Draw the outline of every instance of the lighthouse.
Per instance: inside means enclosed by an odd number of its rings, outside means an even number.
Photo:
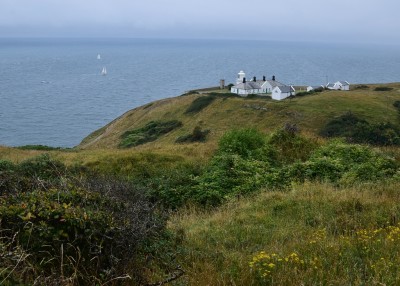
[[[236,82],[236,84],[239,84],[243,82],[243,80],[245,77],[246,76],[244,71],[241,70],[238,74]]]

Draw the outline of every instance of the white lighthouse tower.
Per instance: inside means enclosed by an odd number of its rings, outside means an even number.
[[[241,70],[238,74],[236,82],[236,84],[239,84],[243,82],[243,80],[245,77],[246,76],[244,71]]]

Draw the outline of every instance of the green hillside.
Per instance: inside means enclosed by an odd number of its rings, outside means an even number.
[[[281,101],[274,101],[267,97],[242,98],[225,94],[218,97],[203,109],[198,112],[186,113],[192,102],[201,97],[211,96],[207,94],[191,94],[157,101],[131,110],[107,125],[86,137],[78,147],[82,149],[107,148],[117,148],[121,141],[121,137],[125,132],[143,127],[151,121],[160,121],[164,122],[175,120],[182,122],[182,126],[160,137],[155,141],[145,144],[141,148],[165,147],[174,143],[178,137],[191,133],[197,125],[204,130],[210,130],[208,137],[208,143],[216,143],[224,132],[233,128],[244,127],[251,127],[266,132],[282,127],[286,123],[295,123],[304,133],[317,134],[328,121],[347,112],[351,112],[358,116],[371,122],[390,122],[394,123],[398,121],[398,110],[392,105],[396,100],[400,100],[400,84],[387,84],[383,86],[393,88],[388,91],[376,91],[375,88],[381,85],[370,85],[366,88],[354,89],[350,91],[326,91],[309,95],[301,96]]]
[[[266,97],[243,98],[219,91],[204,94],[192,93],[173,98],[161,100],[133,109],[86,137],[78,147],[69,149],[32,145],[15,148],[0,146],[0,285],[200,285],[397,285],[400,280],[400,192],[400,84],[354,86],[350,92],[328,91],[300,96],[282,101],[274,101]]]

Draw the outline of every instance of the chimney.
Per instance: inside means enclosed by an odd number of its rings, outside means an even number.
[[[263,81],[266,81],[266,77],[264,75],[263,77]]]
[[[243,83],[246,83],[246,78],[244,76],[243,81]]]
[[[256,82],[256,76],[254,76],[253,79],[254,82]]]
[[[272,76],[272,81],[275,81],[275,75]]]

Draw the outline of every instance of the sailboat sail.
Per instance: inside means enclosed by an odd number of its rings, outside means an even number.
[[[102,59],[101,58],[100,54],[98,54],[97,57],[98,60]]]
[[[107,73],[106,67],[103,67],[102,72],[101,70],[101,75],[106,75]]]

